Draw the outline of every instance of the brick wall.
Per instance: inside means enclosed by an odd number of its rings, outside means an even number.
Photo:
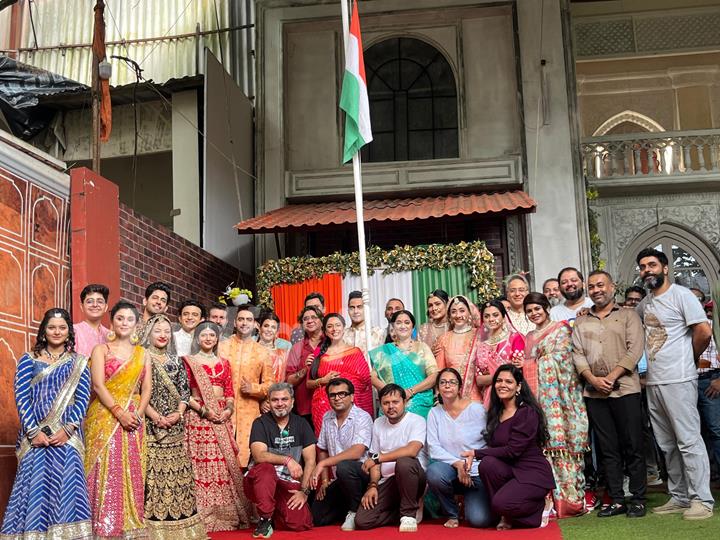
[[[145,289],[148,284],[155,281],[164,281],[172,285],[172,295],[169,313],[177,316],[177,307],[182,300],[192,298],[209,305],[230,282],[238,283],[240,273],[238,269],[213,256],[204,250],[144,216],[135,212],[127,206],[120,204],[120,288],[122,297],[138,305],[142,304]],[[248,276],[244,275],[244,287],[252,289],[254,285]]]

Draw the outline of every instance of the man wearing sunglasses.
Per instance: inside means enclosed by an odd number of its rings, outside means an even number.
[[[313,522],[317,527],[342,522],[341,531],[355,531],[355,514],[369,481],[369,475],[362,471],[362,465],[367,457],[367,451],[371,442],[373,423],[371,416],[364,410],[354,405],[354,386],[351,381],[344,378],[336,378],[329,381],[325,388],[332,409],[324,415],[317,445],[318,462],[311,476],[311,485],[316,493],[315,500],[312,505]],[[329,472],[332,467],[335,480],[331,482]]]
[[[300,531],[312,528],[312,519],[307,501],[310,490],[310,477],[316,462],[315,436],[311,426],[301,417],[291,412],[294,400],[292,386],[285,382],[272,384],[267,392],[271,410],[253,421],[250,437],[251,460],[244,484],[244,491],[249,500],[256,504],[259,520],[252,538],[269,538],[273,532],[273,521],[278,529]]]

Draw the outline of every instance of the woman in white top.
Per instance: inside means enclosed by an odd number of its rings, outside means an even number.
[[[486,413],[482,404],[461,396],[462,381],[459,372],[453,368],[443,368],[437,375],[436,386],[441,402],[431,410],[427,418],[427,444],[430,458],[434,461],[427,467],[427,480],[429,489],[433,491],[439,500],[442,510],[449,518],[443,525],[448,528],[455,528],[459,526],[459,510],[455,498],[455,494],[463,494],[465,517],[471,527],[488,527],[491,523],[490,503],[488,495],[477,473],[477,462],[468,470],[462,455],[463,451],[485,446],[483,435],[486,423]]]

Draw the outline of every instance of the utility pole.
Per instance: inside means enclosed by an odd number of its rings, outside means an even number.
[[[94,9],[94,25],[92,55],[91,101],[92,119],[92,127],[91,148],[92,170],[100,175],[100,131],[101,127],[100,116],[100,92],[99,63],[105,58],[100,58],[100,45],[104,55],[104,12],[105,6],[103,0],[97,0]],[[97,34],[102,33],[101,37]]]

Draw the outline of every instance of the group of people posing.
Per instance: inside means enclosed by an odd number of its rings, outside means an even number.
[[[324,298],[315,292],[307,297],[289,342],[277,337],[280,321],[274,312],[239,306],[226,338],[227,308],[186,300],[180,306],[177,330],[166,314],[172,289],[160,281],[147,287],[142,311],[122,300],[110,309],[111,328],[102,327],[109,292],[103,285],[89,285],[80,293],[84,320],[73,325],[68,311],[55,307],[45,314],[33,349],[18,361],[14,390],[21,424],[17,450],[19,466],[0,536],[15,539],[34,537],[76,538],[109,537],[206,539],[207,532],[254,527],[253,537],[268,538],[276,527],[297,531],[336,523],[345,531],[395,525],[405,532],[416,531],[424,513],[445,515],[445,528],[458,528],[462,517],[472,527],[541,527],[552,517],[578,516],[589,510],[585,494],[585,459],[591,443],[610,498],[597,515],[645,516],[646,469],[643,417],[648,415],[666,464],[669,500],[654,513],[683,513],[684,519],[704,519],[713,515],[708,455],[699,430],[697,362],[712,338],[705,312],[691,291],[669,282],[667,257],[650,248],[637,255],[640,275],[649,293],[634,310],[616,304],[613,277],[601,270],[588,275],[588,299],[582,274],[575,268],[563,268],[556,281],[565,302],[557,303],[551,291],[531,292],[527,278],[516,274],[505,281],[505,297],[476,306],[467,297],[434,290],[427,299],[428,322],[417,328],[415,318],[397,298],[387,302],[388,327],[371,329],[372,343],[366,344],[362,294],[351,292],[348,301],[349,326],[340,313],[324,313]],[[716,356],[708,371],[714,400],[720,395],[720,365]],[[642,396],[640,372],[646,373],[647,409]]]

